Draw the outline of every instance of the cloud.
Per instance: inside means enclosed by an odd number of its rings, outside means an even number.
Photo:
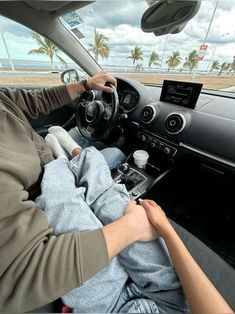
[[[219,2],[219,3],[213,20],[211,26],[206,42],[209,44],[228,43],[233,40],[231,36],[222,36],[229,33],[230,35],[235,34],[235,25],[234,21],[235,11],[235,2],[229,2],[230,11],[223,9],[228,7],[228,1],[223,2]],[[203,42],[207,33],[209,26],[214,10],[215,6],[215,2],[203,1],[199,13],[195,18],[189,22],[185,30],[185,33],[192,38],[195,38]]]
[[[224,1],[220,1],[218,4],[218,8],[219,8],[225,11],[231,11],[231,7],[232,8],[234,4],[233,3],[234,0],[222,0]]]
[[[141,17],[147,6],[146,1],[112,0],[114,1],[98,1],[79,10],[79,14],[85,22],[79,25],[79,29],[86,37],[80,41],[85,47],[94,42],[94,27],[101,33],[109,38],[110,55],[108,59],[100,59],[101,63],[117,64],[122,65],[132,65],[132,60],[127,58],[131,51],[136,45],[142,48],[144,56],[144,65],[147,65],[151,53],[154,49],[162,58],[164,48],[166,41],[166,36],[158,37],[151,33],[145,33],[141,31],[140,26]],[[224,0],[219,3],[213,23],[208,37],[206,41],[208,45],[208,50],[204,60],[200,63],[200,67],[208,63],[216,45],[215,55],[220,61],[232,59],[235,49],[235,2],[227,1]],[[215,5],[216,1],[202,1],[201,8],[195,17],[189,22],[181,33],[173,35],[169,35],[165,51],[164,62],[171,55],[173,51],[179,51],[183,61],[188,54],[194,49],[198,50],[205,38]],[[26,52],[36,47],[35,43],[30,37],[30,32],[27,28],[0,16],[0,24],[5,33],[7,41],[14,58],[39,58],[44,60],[44,57],[38,56],[28,56]],[[6,56],[4,52],[0,49],[0,57]],[[222,36],[228,33],[231,35]]]
[[[26,37],[24,38],[30,37],[30,33],[29,29],[20,24],[8,19],[1,16],[0,17],[0,26],[2,31],[8,33],[16,35],[20,37]]]
[[[6,33],[5,36],[4,35],[7,45],[8,49],[12,58],[15,59],[30,59],[32,58],[28,56],[28,51],[32,49],[37,47],[36,43],[30,38],[24,38],[23,43],[21,38],[21,42],[20,44],[19,37],[17,34]],[[0,54],[0,58],[7,58],[6,52],[5,49],[1,49]],[[1,39],[0,41],[0,45],[2,46]]]
[[[132,26],[140,26],[141,17],[143,13],[148,7],[146,1],[98,1],[90,6],[90,5],[80,10],[81,14],[84,18],[85,23],[94,27],[100,28],[113,27],[117,26],[121,24],[127,24],[127,15],[128,17],[128,24]],[[121,4],[125,3],[125,5]]]

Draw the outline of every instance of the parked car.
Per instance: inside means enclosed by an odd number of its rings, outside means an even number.
[[[234,18],[235,4],[231,2],[222,2],[204,1],[195,16],[179,29],[173,29],[171,33],[160,37],[148,32],[144,33],[140,26],[142,15],[148,7],[149,1],[144,2],[112,1],[100,1],[92,3],[81,1],[0,1],[0,23],[2,18],[2,30],[6,39],[8,34],[12,34],[21,41],[25,34],[18,24],[10,30],[10,20],[21,24],[53,42],[64,53],[63,57],[69,65],[69,70],[64,66],[61,81],[56,77],[54,84],[73,82],[95,74],[99,71],[106,70],[114,74],[117,79],[117,99],[108,94],[95,91],[84,92],[77,100],[65,107],[55,110],[48,115],[30,121],[33,127],[40,135],[46,136],[48,127],[59,124],[67,130],[77,125],[83,136],[90,140],[102,140],[109,144],[117,143],[126,155],[131,169],[139,173],[138,180],[128,187],[132,199],[151,198],[160,204],[170,218],[183,227],[207,245],[204,250],[213,250],[229,265],[233,274],[235,267],[235,211],[234,198],[235,166],[235,61],[231,52],[235,49],[233,39],[235,29]],[[9,70],[0,72],[0,84],[4,86],[21,87],[31,89],[42,87],[42,79],[35,83],[36,73],[32,74],[32,84],[23,82],[27,72]],[[82,106],[92,103],[95,111],[97,105],[96,100],[102,101],[104,108],[110,111],[109,121],[100,128],[91,130],[90,122],[84,119],[85,113]],[[147,150],[149,157],[146,169],[140,169],[134,164],[133,153],[137,150]],[[234,292],[230,291],[228,298],[231,305],[235,307]],[[223,277],[220,284],[224,286],[231,279]],[[8,71],[12,82],[6,81]],[[27,48],[33,49],[32,44],[29,40]],[[19,75],[23,78],[21,82],[15,80]],[[198,256],[199,261],[203,264],[203,256]],[[113,173],[114,177],[118,180],[118,173]],[[72,18],[70,12],[77,12]],[[102,116],[99,124],[103,123]]]

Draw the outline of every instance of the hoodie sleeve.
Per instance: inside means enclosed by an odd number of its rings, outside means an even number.
[[[1,91],[23,111],[26,116],[32,118],[36,118],[40,115],[49,113],[53,110],[68,104],[72,102],[72,101],[67,91],[66,85],[62,85],[49,88],[43,88],[39,90],[12,89],[6,88],[2,88]]]

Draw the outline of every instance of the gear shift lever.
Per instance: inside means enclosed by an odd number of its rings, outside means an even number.
[[[130,172],[130,168],[128,164],[129,163],[123,163],[125,164],[121,164],[118,168],[118,170],[121,174],[121,181],[126,187],[128,191],[132,189],[135,185],[135,180],[131,178],[130,177],[131,173]]]
[[[125,185],[128,192],[130,191],[142,182],[146,181],[145,180],[143,175],[137,171],[131,168],[130,167],[128,163],[124,163],[124,164],[119,165],[117,170],[121,175],[121,180],[118,182]],[[120,179],[120,176],[119,177]]]
[[[127,174],[129,173],[130,169],[129,165],[127,164],[129,163],[125,163],[123,164],[122,164],[118,166],[118,170],[121,174],[122,175],[122,179],[123,179],[125,183],[127,179]]]

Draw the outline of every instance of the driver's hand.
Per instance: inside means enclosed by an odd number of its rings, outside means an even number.
[[[88,79],[88,85],[90,89],[92,89],[101,90],[108,93],[112,93],[113,91],[111,87],[105,86],[106,83],[110,83],[117,87],[117,81],[115,78],[115,77],[108,73],[103,71],[99,72],[99,73]]]
[[[125,213],[127,217],[128,215],[130,226],[131,224],[132,230],[136,230],[136,234],[138,235],[138,240],[144,242],[151,241],[157,238],[158,238],[159,235],[157,231],[152,225],[147,217],[145,209],[141,206],[137,205],[135,201],[130,201],[125,208]]]

